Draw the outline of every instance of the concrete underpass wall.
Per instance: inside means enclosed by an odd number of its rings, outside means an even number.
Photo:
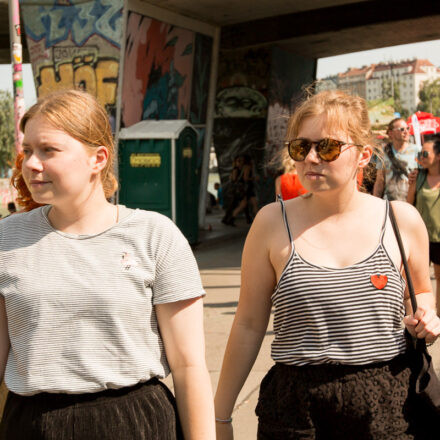
[[[212,38],[202,34],[157,20],[133,11],[129,11],[127,21],[121,108],[121,127],[128,127],[142,120],[187,119],[196,127],[199,133],[198,142],[198,164],[201,165],[202,150],[206,121],[209,79],[212,51]]]
[[[221,181],[227,194],[229,176],[231,172],[233,159],[242,153],[252,156],[256,177],[255,186],[260,207],[274,200],[274,180],[280,169],[276,166],[268,166],[272,159],[282,148],[285,137],[288,118],[303,95],[304,86],[312,83],[315,78],[316,60],[297,55],[276,47],[266,48],[242,49],[220,52],[213,141],[217,156]]]
[[[252,157],[254,164],[254,170],[259,179],[256,186],[258,193],[261,179],[264,175],[265,145],[265,136],[269,89],[271,52],[269,48],[239,50],[220,52],[213,138],[218,164],[221,181],[227,196],[229,176],[233,167],[232,162],[237,155],[247,154]]]
[[[120,48],[123,25],[122,21],[123,0],[95,0],[78,3],[62,4],[55,0],[20,0],[23,22],[27,37],[27,42],[38,96],[43,96],[52,91],[68,88],[84,89],[97,97],[101,104],[106,107],[114,128],[117,100],[117,85],[120,57]]]

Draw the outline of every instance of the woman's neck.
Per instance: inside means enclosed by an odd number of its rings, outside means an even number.
[[[63,232],[81,235],[88,235],[100,233],[117,223],[118,218],[118,208],[107,201],[103,193],[101,195],[97,194],[93,194],[84,201],[79,201],[62,204],[53,204],[48,215],[49,220],[54,228]]]
[[[440,176],[440,162],[436,162],[431,165],[431,166],[427,168],[427,174],[434,177]]]
[[[363,198],[363,194],[359,192],[355,186],[350,185],[343,189],[336,191],[325,191],[318,193],[314,193],[309,199],[309,205],[318,217],[326,218],[326,217],[342,215],[356,209]]]

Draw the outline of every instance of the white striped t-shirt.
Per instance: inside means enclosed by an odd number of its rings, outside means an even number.
[[[5,374],[5,382],[9,390],[22,395],[30,395],[40,392],[85,393],[130,386],[153,377],[164,378],[169,371],[153,305],[198,297],[204,295],[196,262],[187,241],[175,225],[167,218],[157,213],[120,207],[120,222],[101,233],[93,235],[75,235],[56,231],[46,218],[50,205],[26,213],[16,214],[0,221],[0,293],[5,299],[9,336],[11,344]]]

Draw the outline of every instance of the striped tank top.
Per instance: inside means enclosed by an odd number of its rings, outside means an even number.
[[[335,364],[360,365],[389,360],[405,351],[405,343],[402,321],[405,313],[404,300],[405,281],[386,251],[383,242],[388,216],[388,202],[386,202],[385,216],[378,246],[370,256],[355,264],[341,269],[320,266],[307,262],[296,252],[286,214],[284,202],[280,199],[284,221],[291,245],[291,253],[272,296],[274,311],[274,330],[275,336],[271,350],[273,361],[290,365]],[[374,283],[380,287],[386,276],[387,282],[382,289],[375,287]]]

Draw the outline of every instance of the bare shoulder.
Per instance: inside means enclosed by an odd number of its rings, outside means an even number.
[[[402,201],[392,201],[390,203],[392,207],[394,213],[399,227],[406,228],[410,228],[419,226],[423,221],[419,213],[416,208],[412,205],[406,202]]]
[[[407,237],[410,237],[416,240],[425,240],[427,236],[427,231],[424,222],[416,208],[412,205],[406,202],[402,201],[392,201],[391,205],[396,218],[397,224],[401,233]]]
[[[279,202],[274,202],[264,206],[264,207],[259,210],[253,222],[251,230],[254,229],[264,229],[275,223],[273,222],[282,221],[282,213],[281,206]]]

